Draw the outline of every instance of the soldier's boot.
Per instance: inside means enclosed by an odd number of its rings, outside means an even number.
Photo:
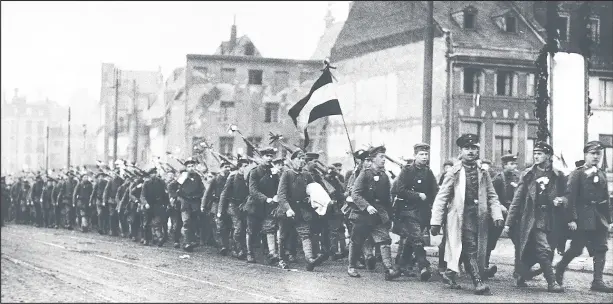
[[[267,233],[266,235],[266,239],[268,250],[268,252],[266,256],[267,257],[267,261],[269,265],[273,265],[279,262],[279,256],[277,253],[277,243],[276,234],[274,233]]]
[[[423,246],[423,244],[417,244],[414,249],[415,258],[417,262],[419,268],[420,274],[420,280],[424,282],[429,280],[431,278],[432,274],[432,270],[426,256],[426,252]]]
[[[446,270],[441,274],[444,283],[449,285],[451,289],[459,289],[463,288],[457,283],[457,273],[454,271],[450,270]]]
[[[359,246],[355,246],[353,242],[350,241],[348,247],[349,252],[348,253],[349,266],[348,269],[348,275],[351,277],[359,278],[361,276],[360,275],[357,271],[357,265],[358,257],[360,254]]]
[[[539,268],[532,270],[530,270],[528,274],[527,274],[525,279],[528,280],[530,280],[539,275],[544,273],[543,269],[540,266]]]
[[[594,268],[593,281],[590,289],[593,291],[608,293],[613,293],[613,287],[610,286],[603,281],[603,275],[606,258],[605,260],[605,253],[596,253],[593,258],[593,266]]]
[[[540,263],[541,269],[543,269],[543,273],[548,285],[548,292],[556,293],[560,293],[564,292],[564,288],[559,285],[555,280],[555,278],[554,271],[552,266],[551,261],[548,260]]]
[[[254,254],[254,242],[256,238],[257,240],[257,236],[251,234],[247,234],[246,237],[247,257],[246,256],[247,262],[248,263],[256,263],[255,257]]]
[[[487,251],[486,258],[486,262],[484,274],[484,279],[486,280],[490,278],[493,278],[497,271],[497,267],[496,265],[492,265],[490,268],[490,264],[491,250],[488,249]]]
[[[555,279],[557,283],[561,286],[563,286],[564,274],[568,265],[572,260],[574,257],[567,253],[562,258],[556,265],[554,268],[555,270]]]
[[[289,268],[285,246],[285,241],[282,237],[280,233],[277,233],[277,243],[279,254],[279,260],[278,264],[281,269],[289,269]]]
[[[382,262],[385,268],[385,280],[388,281],[392,280],[401,276],[402,272],[399,271],[392,262],[391,251],[391,246],[386,244],[384,245],[380,245],[380,250],[381,254]]]
[[[306,262],[307,263],[306,268],[307,271],[313,271],[316,265],[316,258],[313,253],[313,247],[312,242],[310,238],[306,238],[302,239],[302,244]]]
[[[403,258],[403,253],[405,250],[405,239],[403,236],[398,242],[398,248],[397,253],[395,257],[394,262],[397,268],[406,275],[406,266],[407,266],[405,261]]]
[[[487,294],[490,290],[489,286],[482,281],[478,266],[477,260],[476,253],[468,255],[465,259],[464,265],[466,270],[470,275],[474,285],[475,289],[474,294],[479,295]]]

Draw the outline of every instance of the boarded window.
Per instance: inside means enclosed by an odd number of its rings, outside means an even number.
[[[254,85],[262,85],[262,79],[263,71],[261,70],[249,70],[248,72],[249,80],[248,78],[248,83]]]
[[[279,122],[279,104],[277,103],[265,103],[265,122],[268,123],[274,123]]]

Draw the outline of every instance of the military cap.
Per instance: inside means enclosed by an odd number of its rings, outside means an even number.
[[[461,148],[469,146],[475,146],[479,147],[480,146],[479,141],[479,136],[475,134],[462,134],[456,141],[457,146],[461,147]]]
[[[443,167],[448,166],[452,166],[454,165],[453,161],[449,160],[447,160],[443,163]]]
[[[334,163],[333,162],[332,166],[337,167],[342,167],[342,163],[338,162]]]
[[[371,157],[375,157],[377,154],[382,153],[386,153],[386,148],[383,146],[376,146],[378,147],[373,147],[373,148],[369,150],[369,156]]]
[[[152,168],[147,171],[147,175],[152,175],[157,173],[157,169],[158,168],[154,167]]]
[[[229,162],[225,161],[224,161],[220,164],[220,168],[227,167],[225,166],[233,167],[233,164]]]
[[[238,158],[237,164],[239,167],[243,164],[249,164],[250,162],[249,160],[244,158],[240,158],[239,160]]]
[[[492,163],[491,161],[487,159],[485,159],[481,160],[482,165],[483,164],[487,164],[491,165]]]
[[[578,160],[580,161],[576,161],[575,164],[576,168],[578,168],[584,165],[585,164],[585,160]]]
[[[98,173],[97,173],[95,177],[97,178],[101,176],[108,176],[106,173],[102,172]]]
[[[601,141],[591,141],[587,143],[586,143],[583,150],[583,153],[593,152],[604,149],[605,148]]]
[[[313,152],[307,152],[305,156],[306,159],[311,160],[317,160],[319,157],[319,153]]]
[[[535,143],[533,150],[535,152],[540,151],[547,154],[552,155],[553,155],[553,149],[550,145],[545,142],[541,141]]]
[[[290,159],[292,160],[298,157],[305,157],[306,155],[304,151],[299,149],[295,151],[294,151],[291,156]]]
[[[196,165],[198,163],[197,160],[196,160],[191,157],[190,157],[184,162],[184,166],[185,164],[186,166],[190,164]]]
[[[501,157],[501,159],[503,163],[507,163],[513,161],[517,161],[517,156],[513,154],[506,154]]]
[[[262,156],[267,155],[275,155],[277,151],[275,148],[271,147],[267,147],[259,150],[259,152]]]
[[[359,149],[353,153],[353,156],[357,159],[363,160],[368,156],[368,152],[367,151],[363,149]]]
[[[421,151],[430,152],[430,145],[429,145],[425,143],[419,143],[414,145],[414,153],[416,154]]]
[[[279,157],[273,160],[273,164],[284,164],[284,159],[283,157]]]

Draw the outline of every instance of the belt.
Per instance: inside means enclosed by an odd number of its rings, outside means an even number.
[[[595,205],[607,203],[607,200],[603,200],[601,201],[590,201],[586,202],[586,205]]]

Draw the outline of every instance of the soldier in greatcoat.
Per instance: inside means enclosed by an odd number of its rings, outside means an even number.
[[[103,194],[108,182],[108,178],[107,174],[103,173],[99,173],[96,175],[96,179],[90,199],[91,204],[96,206],[97,224],[97,229],[99,234],[108,234],[110,227],[108,213],[106,208],[106,204],[104,200]]]
[[[142,186],[140,198],[144,206],[145,213],[147,214],[146,219],[147,225],[145,225],[145,235],[149,234],[149,233],[153,235],[153,243],[160,247],[164,245],[165,239],[163,231],[164,220],[166,217],[166,212],[169,201],[164,180],[160,178],[155,167],[147,171],[147,176]],[[138,189],[139,185],[136,186]]]
[[[66,174],[66,178],[60,187],[57,200],[60,207],[62,211],[63,223],[64,228],[70,230],[74,230],[73,223],[73,218],[72,218],[74,206],[73,203],[73,195],[77,185],[78,180],[74,174],[70,170]]]
[[[127,220],[127,207],[129,203],[130,199],[129,192],[131,185],[137,183],[142,183],[142,179],[138,176],[127,176],[122,184],[118,188],[116,193],[115,200],[117,203],[116,210],[118,219],[119,229],[123,238],[129,237],[129,226]]]
[[[32,204],[34,217],[33,218],[35,226],[39,227],[43,226],[42,202],[42,196],[44,188],[44,182],[41,175],[37,175],[31,189],[30,194],[30,200]]]
[[[204,194],[205,188],[201,176],[195,172],[195,166],[198,162],[190,158],[184,162],[187,170],[180,175],[178,180],[179,184],[178,191],[178,199],[181,205],[181,216],[183,223],[182,229],[183,241],[183,251],[191,252],[199,244],[196,240],[196,230],[201,226],[202,218],[200,207],[202,198]]]
[[[218,247],[219,252],[223,257],[229,253],[229,235],[231,226],[229,222],[230,218],[226,215],[224,216],[218,211],[218,207],[221,195],[233,165],[228,162],[223,162],[220,167],[220,171],[218,175],[214,177],[208,186],[202,200],[201,210],[206,213],[210,217],[215,219],[215,224],[214,235],[219,248]]]
[[[118,190],[125,180],[125,178],[120,175],[119,169],[116,169],[116,175],[107,183],[105,188],[103,192],[103,203],[106,208],[106,212],[109,218],[109,229],[108,234],[115,236],[119,236],[119,221],[117,209],[117,194]]]
[[[487,171],[481,168],[477,160],[479,156],[479,137],[474,134],[464,134],[455,142],[461,149],[461,162],[456,164],[450,172],[446,174],[443,184],[440,188],[432,206],[431,231],[432,235],[437,236],[440,232],[442,224],[445,228],[445,260],[448,270],[447,272],[452,288],[458,288],[455,278],[459,272],[459,264],[462,260],[467,272],[472,278],[476,294],[484,294],[489,292],[489,288],[482,280],[487,252],[488,220],[491,215],[498,227],[504,225],[501,207],[491,181],[491,177]]]
[[[389,233],[391,226],[392,203],[391,198],[391,186],[389,178],[385,171],[385,146],[373,147],[369,152],[369,156],[372,160],[372,165],[360,172],[354,183],[354,187],[352,191],[352,202],[348,204],[350,211],[349,217],[353,225],[351,236],[349,259],[348,275],[352,277],[360,277],[355,267],[360,250],[368,236],[372,237],[375,245],[380,247],[382,262],[385,268],[385,280],[391,280],[400,276],[401,272],[397,270],[392,261],[391,252],[391,239]]]
[[[168,210],[171,223],[171,228],[172,240],[174,244],[174,248],[180,248],[181,232],[183,223],[181,217],[181,203],[178,199],[178,190],[180,185],[177,179],[179,177],[172,173],[168,173],[166,182],[169,199],[169,206]]]
[[[135,242],[141,241],[142,245],[147,245],[152,241],[152,237],[142,222],[145,218],[144,213],[141,209],[141,197],[143,186],[143,179],[140,177],[134,180],[127,188],[122,199],[122,207],[120,212],[124,214],[129,230],[129,236],[132,241]]]
[[[403,167],[398,177],[394,183],[396,187],[393,187],[392,194],[395,198],[393,212],[393,232],[401,237],[399,249],[399,253],[401,260],[399,265],[403,266],[409,264],[412,255],[403,255],[402,251],[412,251],[419,268],[420,278],[423,281],[427,281],[431,276],[432,272],[426,256],[425,245],[423,239],[424,230],[427,230],[430,220],[430,215],[432,203],[438,191],[438,186],[434,175],[428,166],[430,149],[428,144],[419,143],[414,146],[414,154],[415,160],[412,165]]]
[[[245,176],[245,171],[249,164],[248,159],[239,159],[237,164],[238,168],[236,173],[229,176],[220,195],[219,204],[217,211],[217,217],[221,218],[227,215],[231,221],[233,242],[232,247],[232,256],[242,260],[246,259],[245,227],[245,216],[243,211],[241,210],[247,200],[249,193]]]
[[[593,259],[593,280],[591,286],[591,290],[600,292],[613,293],[613,287],[603,281],[603,274],[606,261],[605,257],[608,250],[607,241],[609,230],[612,222],[611,207],[606,174],[602,169],[597,168],[603,153],[604,145],[598,141],[589,141],[583,148],[585,164],[571,173],[567,187],[568,206],[566,210],[566,221],[572,233],[570,247],[564,254],[561,261],[556,266],[556,280],[558,284],[563,285],[563,275],[569,263],[576,257],[582,254],[583,248],[587,247]]]
[[[73,203],[76,208],[79,215],[81,219],[81,228],[82,232],[88,232],[90,227],[89,222],[89,215],[90,201],[93,190],[93,186],[89,179],[89,175],[84,174],[79,182],[76,186],[73,195]]]
[[[526,273],[534,263],[539,263],[548,284],[548,292],[564,292],[563,288],[555,281],[554,272],[552,267],[553,251],[556,239],[556,222],[562,220],[567,180],[563,173],[553,168],[551,158],[553,154],[553,148],[545,142],[537,142],[533,150],[534,165],[523,172],[520,178],[517,191],[510,206],[505,226],[505,232],[509,232],[511,228],[515,228],[518,234],[516,246],[516,273],[518,274],[517,287],[527,287],[525,281]]]

